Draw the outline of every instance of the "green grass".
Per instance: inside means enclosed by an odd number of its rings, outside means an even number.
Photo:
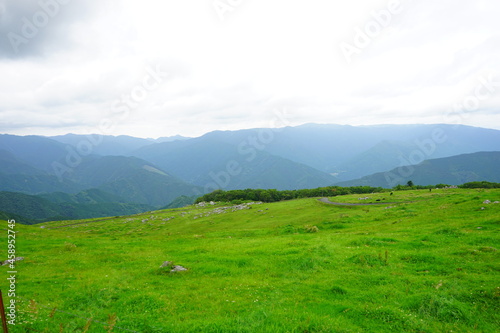
[[[428,190],[333,197],[332,201],[363,203],[385,198],[394,204],[371,206],[333,206],[309,199],[254,205],[251,209],[219,214],[209,214],[219,206],[194,207],[154,212],[133,216],[81,221],[61,221],[32,226],[17,225],[17,255],[26,259],[17,263],[18,324],[10,329],[14,332],[86,332],[109,332],[217,332],[497,332],[500,324],[499,248],[500,204],[482,204],[484,200],[500,200],[500,190]],[[188,268],[187,272],[171,273],[159,265],[168,260]],[[7,280],[2,278],[0,284],[6,300]],[[83,222],[63,229],[53,227]],[[5,231],[2,235],[2,244],[7,244]],[[9,268],[2,266],[5,277]],[[357,200],[368,195],[370,200]]]

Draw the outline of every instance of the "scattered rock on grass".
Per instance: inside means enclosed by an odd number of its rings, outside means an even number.
[[[188,269],[182,266],[178,265],[173,265],[175,264],[171,261],[164,261],[160,268],[167,268],[171,267],[170,273],[173,273],[183,271],[187,271]]]
[[[176,265],[172,267],[174,268],[169,272],[173,273],[183,271],[187,271],[187,268],[184,267],[179,265]]]
[[[24,257],[16,257],[13,259],[8,259],[2,262],[1,263],[2,266],[10,264],[16,261],[20,261],[24,260]]]
[[[173,262],[169,261],[164,261],[162,265],[159,267],[162,268],[167,267],[173,265]]]

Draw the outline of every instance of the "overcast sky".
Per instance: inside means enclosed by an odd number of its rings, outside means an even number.
[[[198,136],[209,131],[300,124],[312,122],[358,125],[418,123],[451,123],[500,129],[500,2],[496,0],[359,0],[347,1],[325,0],[61,0],[0,0],[0,133],[49,135],[98,133],[156,138],[173,135]],[[277,112],[283,119],[277,122]]]

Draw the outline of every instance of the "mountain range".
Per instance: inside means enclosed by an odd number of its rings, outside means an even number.
[[[188,203],[203,194],[219,188],[228,190],[235,189],[256,188],[285,190],[321,187],[335,184],[343,186],[360,185],[391,187],[409,180],[421,185],[437,183],[457,184],[473,180],[497,181],[498,155],[500,148],[500,131],[459,125],[397,125],[355,126],[324,124],[307,124],[295,127],[251,129],[234,131],[215,131],[196,138],[165,137],[154,140],[128,136],[82,135],[71,134],[53,137],[0,135],[0,191],[4,191],[0,204],[0,211],[22,215],[22,209],[13,209],[12,200],[6,205],[6,192],[27,195],[21,199],[25,204],[31,195],[39,206],[50,207],[49,213],[38,214],[38,219],[51,219],[50,215],[71,218],[98,217],[122,212],[130,214],[143,210]],[[63,204],[71,205],[72,209],[60,209]],[[36,220],[37,214],[25,214]],[[90,215],[85,217],[85,204]]]

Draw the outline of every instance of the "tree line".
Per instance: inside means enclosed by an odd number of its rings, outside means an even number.
[[[380,187],[362,186],[343,187],[337,186],[333,186],[321,187],[313,189],[286,190],[266,189],[255,189],[233,190],[224,191],[220,189],[204,195],[196,199],[195,203],[212,201],[217,202],[227,202],[240,203],[244,201],[250,201],[275,202],[279,201],[315,197],[332,197],[340,195],[355,194],[363,194],[384,192],[396,190],[429,189],[452,187],[448,184],[426,185],[415,185],[410,181],[405,185],[397,185],[392,189],[388,189]],[[500,188],[500,183],[483,182],[470,182],[457,186],[460,188]]]
[[[351,187],[327,186],[314,189],[285,190],[267,189],[256,189],[234,190],[225,191],[220,189],[204,195],[198,198],[195,203],[212,201],[217,202],[251,201],[274,202],[278,201],[314,197],[331,197],[339,195],[354,194],[362,194],[380,192],[385,190],[381,187],[359,186]]]
[[[461,188],[500,188],[500,183],[489,182],[485,181],[477,181],[475,182],[471,182],[460,185],[458,186]]]

